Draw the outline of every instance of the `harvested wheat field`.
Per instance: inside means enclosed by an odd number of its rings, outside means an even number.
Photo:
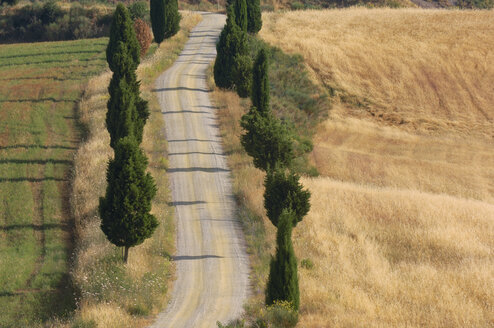
[[[261,37],[289,53],[301,53],[316,80],[332,94],[333,106],[328,120],[319,125],[314,140],[312,159],[321,174],[320,178],[304,179],[304,183],[312,192],[312,209],[308,216],[294,231],[295,250],[299,259],[310,258],[315,264],[313,269],[300,268],[301,306],[300,327],[494,327],[494,11],[446,11],[411,9],[348,9],[264,14]]]

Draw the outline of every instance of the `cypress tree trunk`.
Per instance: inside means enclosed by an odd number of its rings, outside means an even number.
[[[270,268],[270,272],[266,289],[266,305],[271,305],[278,301],[289,301],[296,312],[299,308],[300,299],[297,268],[297,261],[295,256],[291,239],[293,215],[293,213],[285,209],[280,216],[277,234],[277,246],[275,256],[271,258]]]
[[[124,255],[123,259],[124,263],[127,263],[128,261],[129,248],[131,247],[128,246],[124,246]]]

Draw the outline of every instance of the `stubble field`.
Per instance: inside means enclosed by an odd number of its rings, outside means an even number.
[[[313,269],[300,268],[301,298],[300,327],[487,327],[494,326],[494,132],[494,11],[442,11],[411,9],[348,9],[264,14],[262,38],[289,53],[301,53],[315,80],[332,95],[333,105],[328,120],[319,125],[314,141],[313,162],[321,174],[319,178],[304,178],[303,183],[313,192],[312,209],[308,216],[294,231],[294,247],[299,259],[310,258],[315,265]]]

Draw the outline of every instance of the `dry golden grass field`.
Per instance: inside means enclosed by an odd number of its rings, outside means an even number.
[[[333,104],[328,120],[320,125],[315,136],[312,159],[321,174],[318,178],[304,178],[303,182],[312,192],[312,209],[308,216],[294,231],[295,250],[299,259],[310,258],[315,264],[313,269],[300,269],[301,304],[300,327],[494,327],[494,11],[446,11],[411,9],[348,9],[340,10],[270,13],[263,16],[262,38],[289,53],[300,53],[305,59],[314,80],[324,86],[332,96]]]

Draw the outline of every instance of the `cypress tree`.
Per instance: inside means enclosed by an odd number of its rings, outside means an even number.
[[[155,42],[159,44],[165,39],[165,30],[166,32],[165,23],[165,0],[150,0],[150,14],[152,29],[154,37]]]
[[[166,39],[171,37],[178,32],[180,28],[180,24],[181,16],[178,10],[178,0],[165,0],[165,6],[164,21],[165,29],[164,38]]]
[[[269,109],[270,88],[268,75],[268,71],[269,67],[267,50],[262,47],[256,58],[253,68],[253,77],[251,98],[253,106],[256,107],[259,112],[264,113],[268,113]]]
[[[108,90],[109,90],[110,98],[107,105],[108,109],[106,121],[107,127],[111,138],[110,145],[114,148],[119,138],[123,137],[129,134],[133,134],[139,144],[142,140],[143,129],[149,115],[148,103],[140,97],[140,84],[137,80],[136,71],[139,61],[139,44],[133,27],[133,23],[127,10],[121,3],[115,11],[111,29],[111,33],[107,49],[107,60],[112,71],[114,72]],[[121,121],[127,117],[132,117],[130,122]],[[134,127],[129,127],[130,123]]]
[[[266,114],[262,114],[253,106],[250,111],[241,118],[241,126],[246,132],[241,137],[241,142],[246,152],[253,158],[254,166],[268,172],[275,169],[289,166],[294,157],[293,140],[293,136],[287,129],[270,111]]]
[[[261,30],[262,26],[262,17],[260,4],[260,0],[246,0],[247,6],[247,11],[248,23],[247,32],[255,34]]]
[[[235,64],[232,71],[236,91],[239,96],[243,98],[247,98],[251,94],[252,72],[252,62],[251,57],[245,54],[238,54],[234,60]]]
[[[219,41],[216,47],[217,51],[217,55],[214,66],[214,76],[216,85],[221,88],[230,89],[235,86],[235,69],[239,56],[243,56],[248,54],[247,36],[238,27],[235,22],[235,17],[234,6],[229,6],[227,9],[228,14],[226,24],[220,35]]]
[[[297,270],[297,263],[291,239],[292,229],[292,223],[294,220],[294,214],[285,208],[280,216],[277,234],[277,244],[275,256],[271,259],[269,276],[266,289],[266,297],[265,299],[266,305],[272,305],[276,301],[286,301],[290,302],[294,309],[298,312],[300,299]]]
[[[100,198],[99,209],[101,220],[101,228],[109,241],[117,246],[125,248],[124,262],[127,262],[129,248],[138,245],[151,236],[158,224],[156,218],[150,213],[152,200],[156,193],[156,187],[152,176],[146,172],[147,160],[134,138],[130,136],[119,140],[115,149],[115,158],[110,160],[107,171],[107,180],[108,184],[105,196]]]
[[[295,227],[310,210],[310,193],[308,190],[304,190],[302,185],[300,184],[298,175],[294,173],[290,173],[286,174],[284,170],[278,170],[267,174],[264,183],[265,188],[264,199],[264,205],[266,209],[268,217],[274,226],[278,226],[282,210],[287,209],[292,212],[294,221],[290,223]]]
[[[139,64],[140,58],[140,48],[133,26],[133,22],[127,9],[123,4],[118,4],[114,13],[111,26],[109,42],[106,51],[107,61],[112,72],[113,72],[121,76],[125,75],[126,72],[135,70]],[[123,61],[121,56],[128,56],[129,58]]]
[[[235,14],[235,20],[237,25],[243,32],[247,32],[248,24],[247,7],[246,0],[235,0],[234,4]]]

